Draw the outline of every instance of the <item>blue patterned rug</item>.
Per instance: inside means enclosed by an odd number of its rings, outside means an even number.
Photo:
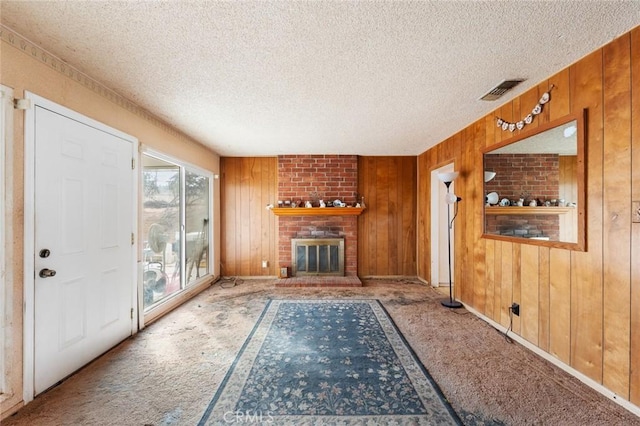
[[[289,425],[374,425],[383,424],[406,425],[438,425],[461,424],[459,419],[395,325],[380,302],[376,300],[273,300],[269,302],[201,419],[199,425],[215,425],[232,423]]]

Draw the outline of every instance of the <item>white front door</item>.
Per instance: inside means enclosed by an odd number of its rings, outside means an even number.
[[[34,281],[34,395],[42,392],[131,335],[133,318],[135,277],[131,266],[135,253],[132,243],[135,177],[132,168],[133,145],[131,141],[40,106],[35,105],[34,180]]]

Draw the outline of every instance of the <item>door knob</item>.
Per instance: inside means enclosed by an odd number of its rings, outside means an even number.
[[[52,277],[56,275],[56,272],[57,271],[45,268],[39,272],[39,276],[42,278]]]

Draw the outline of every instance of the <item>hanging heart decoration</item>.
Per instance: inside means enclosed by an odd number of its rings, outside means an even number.
[[[531,111],[525,118],[519,121],[515,122],[509,122],[501,118],[497,118],[497,127],[501,128],[504,132],[507,130],[511,132],[515,131],[516,129],[521,130],[527,125],[532,123],[534,116],[539,115],[542,111],[543,105],[550,101],[550,93],[554,86],[555,85],[550,85],[549,91],[545,92]]]

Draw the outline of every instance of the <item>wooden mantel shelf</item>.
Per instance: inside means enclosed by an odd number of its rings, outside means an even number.
[[[537,207],[522,206],[524,207],[512,206],[503,207],[501,206],[491,206],[489,207],[485,207],[485,214],[492,215],[558,215],[563,214],[576,209],[572,207],[547,207],[543,206]]]
[[[359,215],[364,211],[364,208],[354,207],[301,207],[291,208],[293,207],[277,208],[275,207],[270,209],[277,216],[336,216]]]

